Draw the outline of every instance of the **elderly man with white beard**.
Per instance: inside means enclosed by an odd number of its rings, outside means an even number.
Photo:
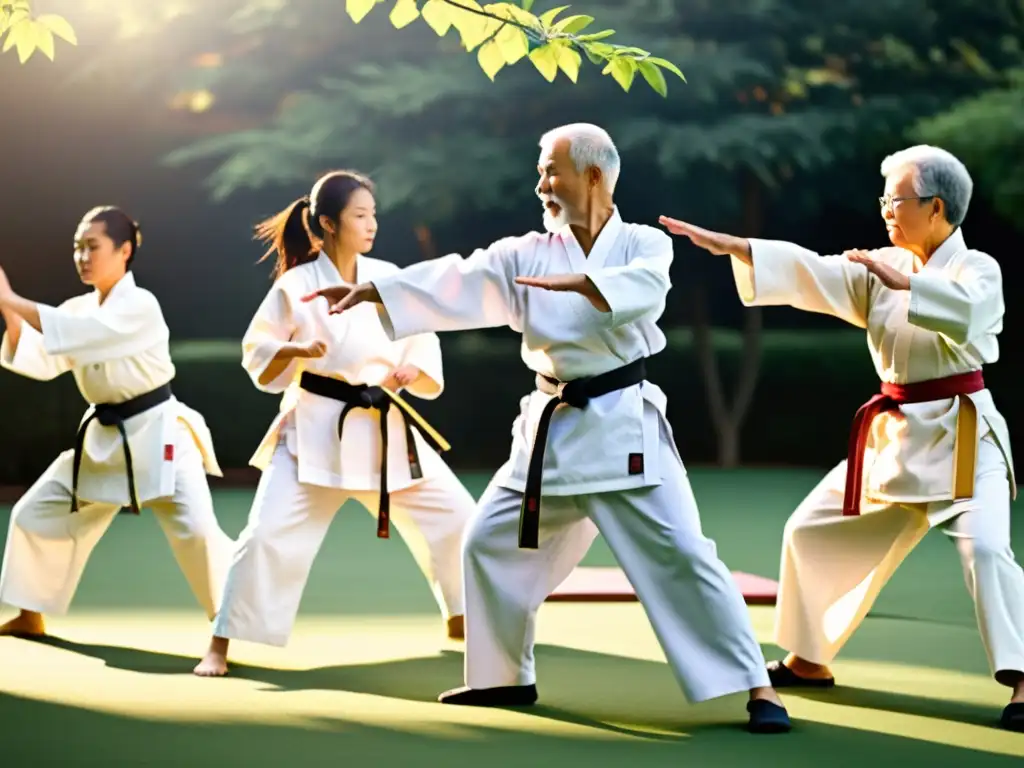
[[[881,390],[856,412],[847,457],[822,479],[791,516],[784,533],[775,641],[790,654],[769,666],[774,686],[830,688],[836,683],[829,666],[870,610],[879,593],[908,554],[932,528],[939,527],[957,546],[992,675],[1013,692],[1000,721],[1007,730],[1024,731],[1024,574],[1010,546],[1010,500],[1016,491],[1008,428],[983,380],[982,366],[997,361],[1005,306],[1000,265],[991,255],[969,248],[962,230],[974,186],[968,171],[956,157],[937,147],[919,145],[886,157],[880,169],[886,183],[879,207],[892,247],[823,256],[788,242],[739,238],[662,216],[662,225],[714,254],[729,255],[738,292],[744,305],[782,305],[834,316],[866,331],[870,354],[881,382]]]
[[[465,686],[440,695],[443,703],[480,706],[529,706],[537,700],[533,631],[539,606],[581,560],[600,531],[636,591],[672,669],[689,701],[698,702],[743,691],[749,692],[748,729],[758,734],[790,731],[790,718],[773,688],[741,594],[711,541],[703,535],[696,502],[665,416],[666,398],[661,389],[646,380],[645,359],[665,349],[665,337],[656,323],[665,308],[673,251],[671,239],[656,228],[623,222],[612,199],[621,163],[611,137],[596,125],[576,124],[559,127],[542,137],[536,191],[544,206],[545,232],[504,239],[463,258],[456,254],[416,264],[374,282],[325,288],[304,298],[325,297],[339,313],[365,301],[374,302],[392,340],[423,333],[507,326],[522,334],[521,359],[536,375],[537,389],[522,400],[509,459],[486,489],[464,543],[466,619]]]

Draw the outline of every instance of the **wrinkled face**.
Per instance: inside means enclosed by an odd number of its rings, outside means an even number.
[[[76,230],[74,244],[74,261],[81,280],[85,285],[104,287],[113,285],[125,274],[127,261],[131,253],[131,244],[127,242],[117,247],[107,234],[105,223],[83,221]]]
[[[350,197],[346,206],[341,212],[337,226],[328,227],[326,217],[321,217],[321,224],[337,238],[339,248],[345,252],[364,254],[372,250],[377,230],[375,201],[371,192],[364,188],[358,188]]]
[[[920,199],[913,188],[913,169],[908,168],[895,171],[886,180],[884,196],[880,200],[882,216],[885,222],[889,238],[894,246],[907,248],[923,245],[929,240],[937,223],[944,221],[942,201],[937,198]]]
[[[551,232],[555,232],[570,224],[576,223],[581,220],[589,189],[589,181],[587,173],[578,171],[570,155],[570,140],[560,139],[541,152],[538,163],[539,181],[535,191],[544,208],[544,227]]]

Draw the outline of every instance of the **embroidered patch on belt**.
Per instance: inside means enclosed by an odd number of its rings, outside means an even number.
[[[172,461],[174,458],[174,444],[167,444],[164,448],[164,461]]]
[[[628,470],[630,475],[644,474],[644,458],[642,453],[631,453],[628,458]]]

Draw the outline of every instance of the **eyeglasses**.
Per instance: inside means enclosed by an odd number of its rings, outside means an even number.
[[[903,201],[912,200],[927,201],[932,199],[936,196],[921,196],[895,197],[888,195],[877,198],[878,199],[881,209],[892,211],[895,204]]]

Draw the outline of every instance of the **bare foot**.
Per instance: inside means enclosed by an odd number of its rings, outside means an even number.
[[[806,679],[829,679],[833,677],[831,670],[826,666],[807,661],[791,653],[784,659],[783,664],[799,677]]]
[[[447,621],[447,630],[449,639],[458,640],[465,640],[465,629],[464,616],[458,615],[449,617]]]
[[[35,612],[22,610],[17,617],[0,626],[0,636],[29,637],[40,637],[46,635],[44,620],[42,614]]]
[[[750,700],[765,700],[781,707],[785,707],[774,688],[770,687],[759,687],[750,689]]]
[[[195,675],[203,677],[214,677],[225,676],[228,670],[227,661],[227,655],[229,639],[214,636],[211,641],[210,647],[203,658],[193,670]]]

